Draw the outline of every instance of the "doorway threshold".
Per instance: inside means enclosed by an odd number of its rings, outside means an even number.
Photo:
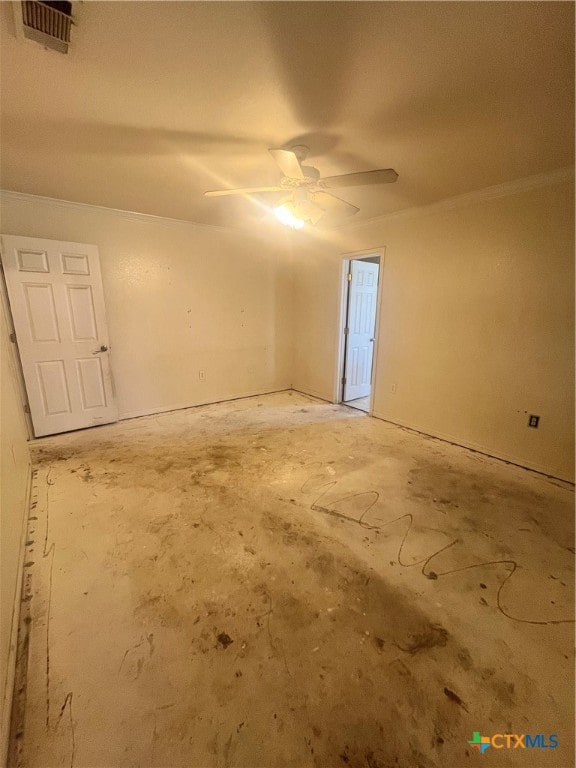
[[[359,398],[341,403],[342,404],[364,412],[368,415],[370,408],[370,397],[368,396]]]

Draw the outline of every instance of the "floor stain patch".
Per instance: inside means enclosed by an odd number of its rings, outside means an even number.
[[[225,649],[234,642],[233,641],[232,639],[228,634],[224,633],[221,633],[217,635],[217,640],[220,645]]]

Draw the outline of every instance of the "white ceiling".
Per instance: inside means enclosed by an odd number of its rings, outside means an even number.
[[[372,217],[573,164],[574,116],[574,3],[561,2],[77,2],[71,54],[64,56],[16,36],[10,3],[0,3],[2,83],[2,188],[212,224],[238,224],[265,214],[251,198],[204,199],[202,193],[208,189],[278,183],[280,174],[266,148],[305,143],[311,148],[310,158],[324,175],[393,166],[401,177],[395,185],[337,191],[362,209],[357,217]]]

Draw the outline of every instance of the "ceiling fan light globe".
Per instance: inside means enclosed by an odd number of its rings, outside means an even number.
[[[273,211],[274,215],[281,223],[294,229],[300,229],[304,226],[305,222],[295,216],[289,204],[284,204],[276,207]]]

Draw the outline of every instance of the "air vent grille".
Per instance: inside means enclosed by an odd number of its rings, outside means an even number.
[[[67,52],[72,22],[72,16],[38,0],[22,0],[22,16],[25,35],[63,52]]]

